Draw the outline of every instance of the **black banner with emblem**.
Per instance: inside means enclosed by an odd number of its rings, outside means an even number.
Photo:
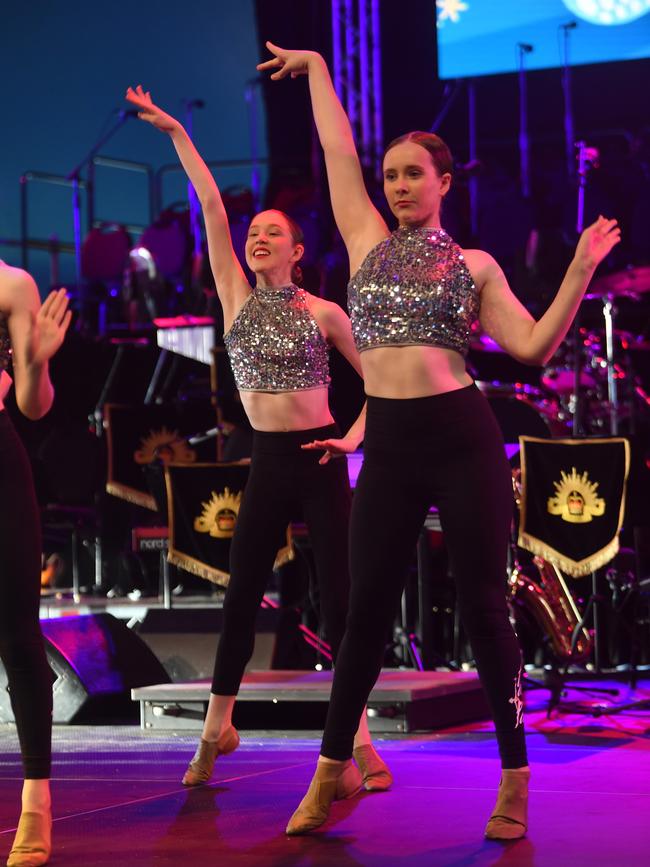
[[[216,457],[216,439],[206,441],[198,446],[189,446],[185,438],[215,426],[215,411],[204,402],[179,406],[175,404],[131,405],[108,404],[104,407],[108,447],[108,469],[106,489],[109,493],[151,510],[157,510],[157,504],[143,470],[155,461],[165,464],[172,462],[189,464]]]
[[[248,463],[170,464],[165,467],[169,524],[169,539],[168,558],[170,562],[205,579],[224,586],[228,584],[230,547],[249,470]],[[288,529],[285,538],[278,539],[278,554],[275,565],[278,566],[294,557]],[[253,538],[249,544],[256,544]]]
[[[554,440],[520,437],[521,477],[522,486],[518,545],[552,563],[570,576],[581,577],[603,566],[615,556],[619,548],[619,533],[623,523],[626,488],[630,463],[630,448],[626,438],[570,439]]]

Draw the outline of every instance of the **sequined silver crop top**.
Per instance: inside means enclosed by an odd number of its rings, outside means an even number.
[[[0,311],[0,372],[6,369],[9,365],[11,357],[11,344],[7,320],[4,314]]]
[[[348,304],[353,333],[357,349],[361,351],[381,346],[428,345],[452,349],[466,356],[468,349],[470,329],[478,314],[479,296],[460,248],[443,229],[420,227],[400,227],[371,250],[350,282],[348,288]]]
[[[267,392],[298,391],[329,386],[329,354],[327,342],[309,309],[306,292],[293,284],[276,288],[255,288],[248,297],[224,338],[238,390]]]

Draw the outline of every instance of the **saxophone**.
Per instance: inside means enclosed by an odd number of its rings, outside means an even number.
[[[581,623],[581,615],[561,572],[556,566],[540,557],[535,556],[532,561],[537,574],[533,577],[525,574],[519,563],[515,560],[508,578],[509,599],[517,601],[528,609],[541,628],[549,636],[554,651],[558,659],[563,662],[584,662],[591,655],[593,648],[593,637],[585,627],[581,628],[578,637],[574,640],[574,633]],[[519,479],[520,471],[516,469],[513,473],[513,486],[517,506],[520,505],[521,492]],[[572,653],[572,643],[576,644]]]
[[[590,657],[593,646],[593,638],[586,628],[582,628],[571,653],[574,631],[579,625],[581,617],[570,591],[559,569],[549,562],[539,557],[533,557],[533,563],[537,573],[534,580],[523,572],[519,564],[515,563],[508,579],[509,596],[527,608],[542,629],[549,636],[554,651],[558,659],[563,662],[581,662]]]

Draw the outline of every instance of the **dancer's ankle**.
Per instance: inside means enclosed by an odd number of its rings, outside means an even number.
[[[23,785],[21,801],[22,811],[29,812],[45,813],[51,809],[51,795],[48,779],[25,779]]]
[[[368,725],[367,708],[364,708],[360,719],[358,728],[354,738],[354,748],[371,745],[372,741]]]
[[[211,722],[209,726],[205,725],[201,736],[203,740],[216,743],[220,738],[232,725],[231,720],[227,720]]]
[[[319,763],[331,765],[341,765],[345,764],[345,760],[336,760],[326,757],[322,755],[319,755],[318,760]]]

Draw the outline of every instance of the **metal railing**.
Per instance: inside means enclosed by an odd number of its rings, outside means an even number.
[[[29,250],[47,250],[50,254],[50,269],[51,283],[56,284],[58,280],[58,257],[61,252],[74,254],[76,262],[77,283],[81,286],[81,235],[80,231],[81,219],[81,204],[78,194],[83,191],[85,195],[86,218],[85,220],[87,231],[109,221],[108,217],[96,219],[95,171],[97,167],[137,173],[145,175],[147,204],[146,209],[149,224],[153,221],[155,212],[154,195],[154,171],[150,164],[100,155],[95,155],[88,165],[88,177],[86,181],[79,178],[32,170],[25,172],[20,179],[20,239],[17,245],[6,238],[3,242],[5,246],[21,246],[21,265],[25,270],[29,270]],[[61,241],[55,237],[47,240],[30,236],[30,219],[31,213],[29,189],[34,183],[69,188],[73,197],[71,203],[75,241],[71,242]],[[131,234],[140,234],[145,230],[145,225],[131,223],[125,227]]]
[[[206,165],[212,169],[251,168],[251,174],[250,187],[254,194],[256,185],[259,190],[259,183],[256,179],[256,173],[260,166],[269,164],[269,160],[265,158],[258,158],[248,159],[217,160],[207,161]],[[178,162],[162,165],[154,174],[154,191],[155,213],[158,216],[163,209],[164,194],[163,185],[165,177],[172,173],[184,172],[182,165]],[[255,207],[260,207],[257,199]]]

